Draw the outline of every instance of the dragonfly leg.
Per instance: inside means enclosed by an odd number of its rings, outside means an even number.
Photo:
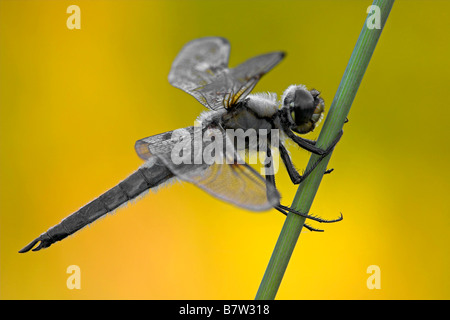
[[[286,215],[287,215],[287,211],[301,216],[305,218],[309,219],[322,223],[330,223],[339,221],[343,219],[342,213],[340,217],[336,219],[330,220],[323,219],[319,217],[306,214],[295,210],[283,205],[279,204],[274,208],[276,209]],[[275,178],[273,173],[273,169],[269,161],[266,160],[265,169],[265,176],[267,185],[270,185],[269,184],[275,188],[276,188]],[[267,150],[267,157],[271,157],[271,151],[269,147]],[[280,152],[282,147],[281,143],[280,146]]]
[[[317,216],[310,215],[308,214],[302,213],[289,207],[279,204],[276,208],[279,209],[296,214],[308,219],[319,222],[320,223],[331,223],[338,222],[344,219],[342,213],[340,213],[340,215],[338,218],[329,220],[328,219],[324,219]]]
[[[298,172],[294,166],[292,161],[287,150],[281,142],[279,144],[279,149],[281,158],[285,166],[291,180],[294,185],[298,184],[302,181],[302,177]]]
[[[323,229],[319,229],[312,227],[309,225],[305,223],[304,224],[303,226],[310,231],[315,232],[324,232],[324,230]],[[289,214],[285,211],[277,207],[274,209],[276,209],[285,215]]]
[[[281,142],[279,144],[279,149],[281,158],[285,166],[291,180],[293,184],[297,185],[298,184],[305,180],[306,178],[314,169],[320,162],[324,157],[325,156],[321,156],[320,159],[313,164],[312,168],[300,175],[293,164],[292,160],[291,159],[287,150]],[[328,174],[332,172],[334,169],[329,169],[324,172],[324,174]]]
[[[315,143],[311,143],[311,140],[306,139],[298,136],[290,130],[286,129],[284,131],[290,139],[294,141],[297,145],[306,150],[310,152],[321,156],[325,156],[329,154],[334,148],[339,141],[343,134],[343,130],[340,131],[338,135],[329,147],[325,150],[322,149],[318,147],[316,147]]]
[[[304,224],[303,226],[310,231],[315,232],[324,232],[324,230],[323,229],[319,229],[312,227],[305,223]]]

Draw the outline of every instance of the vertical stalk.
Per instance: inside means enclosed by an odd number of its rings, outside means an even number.
[[[395,0],[374,0],[372,7],[368,7],[368,15],[359,36],[339,86],[316,144],[320,148],[325,149],[331,144],[343,127],[344,123],[375,48]],[[261,300],[274,299],[303,226],[305,218],[295,214],[289,213],[286,219],[257,293],[256,299]],[[308,177],[300,184],[291,207],[305,214],[309,211],[331,156],[331,152],[320,163]],[[309,169],[320,157],[312,154],[305,171]],[[380,22],[377,26],[377,17]]]

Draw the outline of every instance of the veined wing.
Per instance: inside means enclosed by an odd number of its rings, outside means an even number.
[[[246,163],[239,158],[225,132],[217,127],[205,129],[191,127],[140,140],[136,143],[136,149],[141,158],[148,159],[152,156],[157,156],[172,173],[182,180],[190,182],[212,195],[220,199],[234,204],[240,207],[255,211],[267,210],[279,203],[280,196],[277,190],[271,185],[266,185],[265,179]],[[198,134],[209,134],[215,137],[214,140],[200,146],[193,138]],[[214,149],[212,159],[207,157],[208,151]],[[173,137],[161,144],[162,138],[168,138],[168,133]],[[218,148],[215,143],[221,139],[224,139]],[[198,129],[202,132],[194,132]]]
[[[189,42],[183,47],[173,62],[168,79],[170,84],[192,95],[208,108],[209,106],[203,102],[201,94],[195,91],[199,87],[212,83],[217,75],[227,69],[230,49],[230,45],[227,39],[219,37],[207,37],[196,39]]]
[[[159,134],[152,136],[136,141],[135,145],[135,149],[140,158],[144,160],[148,160],[156,154],[162,154],[171,153],[173,148],[179,141],[174,138],[178,136],[180,140],[183,134],[190,139],[194,132],[194,126],[184,128]]]
[[[214,78],[212,82],[194,89],[193,93],[199,96],[198,100],[209,108],[215,110],[223,108],[227,109],[244,99],[251,91],[255,86],[262,76],[272,69],[277,64],[284,58],[284,52],[273,52],[252,58],[232,69],[225,69]]]
[[[208,37],[194,40],[185,45],[173,63],[171,71],[169,75],[169,82],[174,86],[181,89],[195,97],[198,101],[211,110],[217,110],[230,107],[247,96],[262,76],[269,71],[284,58],[284,52],[274,52],[258,56],[248,60],[237,67],[233,69],[228,69],[228,59],[230,47],[229,42],[223,38]]]

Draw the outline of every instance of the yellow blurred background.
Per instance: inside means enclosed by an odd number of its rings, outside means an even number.
[[[280,95],[289,84],[300,83],[320,90],[329,108],[372,1],[1,1],[0,10],[0,299],[254,299],[285,217],[274,210],[264,213],[247,212],[213,198],[190,184],[174,184],[122,209],[43,251],[21,254],[17,253],[24,245],[74,211],[121,181],[142,163],[134,152],[134,142],[144,137],[190,125],[204,108],[191,96],[170,86],[167,77],[172,61],[185,43],[199,37],[215,35],[228,38],[232,45],[230,65],[234,66],[246,59],[276,49],[288,52],[284,61],[261,80],[254,91],[273,91]],[[344,134],[329,163],[336,170],[323,180],[310,212],[331,219],[343,211],[344,221],[331,225],[316,225],[326,232],[301,234],[276,299],[450,299],[449,221],[450,142],[448,96],[450,80],[449,1],[396,1],[351,110]],[[277,178],[284,204],[290,205],[296,190],[282,169]],[[74,4],[81,8],[81,30],[68,30],[66,7]],[[68,266],[77,264],[81,271],[81,289],[67,289]],[[368,266],[380,267],[381,289],[367,289]],[[294,146],[291,151],[298,169],[305,168],[309,154]],[[316,138],[321,127],[307,137]]]

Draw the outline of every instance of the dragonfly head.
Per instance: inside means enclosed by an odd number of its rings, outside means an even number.
[[[314,89],[308,91],[304,85],[291,85],[284,93],[282,99],[282,109],[286,112],[290,127],[290,129],[298,133],[303,134],[313,131],[322,118],[324,110],[324,101],[320,96],[320,92]]]

